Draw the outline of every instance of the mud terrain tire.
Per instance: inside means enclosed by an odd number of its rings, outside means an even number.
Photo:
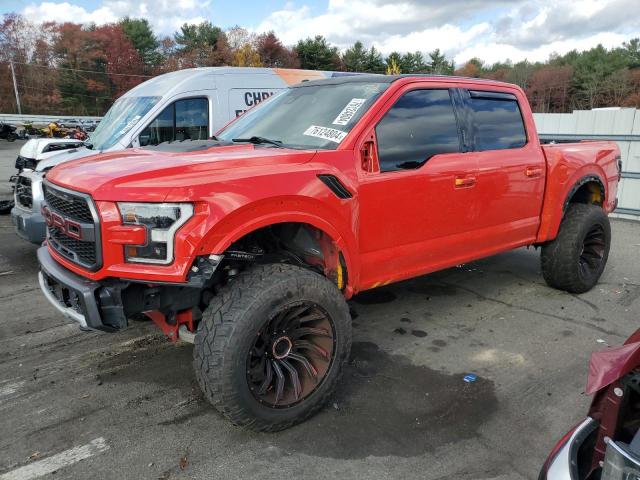
[[[269,264],[255,266],[239,274],[211,300],[197,329],[194,352],[194,366],[197,380],[205,395],[215,408],[235,424],[257,431],[274,432],[288,428],[309,418],[321,408],[335,388],[344,364],[348,360],[351,344],[351,319],[345,299],[336,286],[323,276],[307,269],[285,264]],[[308,356],[311,368],[301,360],[300,340],[306,345],[306,353],[316,346],[312,336],[306,336],[310,331],[321,332],[322,357]],[[267,379],[275,378],[264,393],[253,380],[254,369],[260,369],[259,360],[270,364],[271,373]],[[273,330],[279,331],[282,321],[292,328],[291,340],[270,336]],[[305,317],[288,320],[293,314],[302,310],[306,304],[311,306]],[[286,381],[284,389],[276,388],[283,372]],[[295,373],[291,372],[291,365],[296,365],[300,381],[294,382]],[[276,361],[285,361],[283,368],[271,367]],[[300,385],[307,389],[305,397],[300,395]],[[266,383],[267,375],[263,371],[261,379]],[[320,320],[308,320],[314,316],[324,317]],[[270,342],[260,340],[267,335]]]
[[[594,205],[576,203],[569,205],[561,224],[558,235],[554,240],[543,245],[541,255],[541,264],[543,276],[547,284],[554,288],[577,294],[586,292],[593,288],[598,281],[606,265],[610,248],[611,238],[611,230],[608,217],[601,207]]]

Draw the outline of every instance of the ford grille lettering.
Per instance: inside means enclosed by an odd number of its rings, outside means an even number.
[[[70,237],[78,240],[82,240],[82,228],[79,223],[63,217],[59,214],[52,211],[48,206],[44,205],[42,207],[42,212],[46,225],[52,228],[56,228],[61,232]]]

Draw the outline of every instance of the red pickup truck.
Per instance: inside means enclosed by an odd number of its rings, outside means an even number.
[[[333,390],[351,348],[351,320],[346,300],[359,292],[523,246],[541,246],[543,276],[550,286],[579,294],[593,288],[605,266],[612,237],[607,214],[615,208],[621,156],[615,143],[597,142],[541,146],[524,92],[514,85],[476,79],[424,76],[358,76],[306,82],[285,90],[228,125],[209,141],[171,143],[151,149],[110,153],[58,166],[46,175],[44,215],[48,225],[48,240],[39,251],[41,289],[54,306],[85,328],[114,331],[125,328],[130,317],[143,313],[157,323],[171,340],[193,341],[195,374],[209,401],[234,422],[256,430],[275,431],[304,420],[318,410]],[[159,118],[150,128],[167,129]]]

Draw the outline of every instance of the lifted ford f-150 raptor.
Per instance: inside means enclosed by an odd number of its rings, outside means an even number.
[[[194,341],[194,366],[198,382],[213,405],[236,424],[264,431],[275,431],[305,420],[321,407],[334,388],[351,346],[351,320],[346,301],[356,293],[523,246],[541,246],[542,275],[550,286],[578,294],[593,288],[605,267],[612,238],[607,214],[615,208],[620,169],[619,147],[609,141],[541,146],[525,94],[517,86],[485,80],[432,76],[361,76],[306,82],[279,93],[225,127],[210,141],[174,142],[151,149],[110,153],[54,167],[45,179],[43,212],[48,225],[47,244],[38,250],[41,288],[51,304],[85,328],[114,331],[125,328],[133,315],[146,314],[172,339]]]

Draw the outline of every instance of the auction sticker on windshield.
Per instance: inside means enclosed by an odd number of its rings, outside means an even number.
[[[362,105],[366,102],[366,99],[360,98],[353,98],[343,109],[332,123],[335,125],[347,125],[357,112]]]
[[[323,139],[337,143],[339,143],[346,137],[347,133],[340,130],[327,127],[311,125],[304,133],[304,135],[311,136]]]

